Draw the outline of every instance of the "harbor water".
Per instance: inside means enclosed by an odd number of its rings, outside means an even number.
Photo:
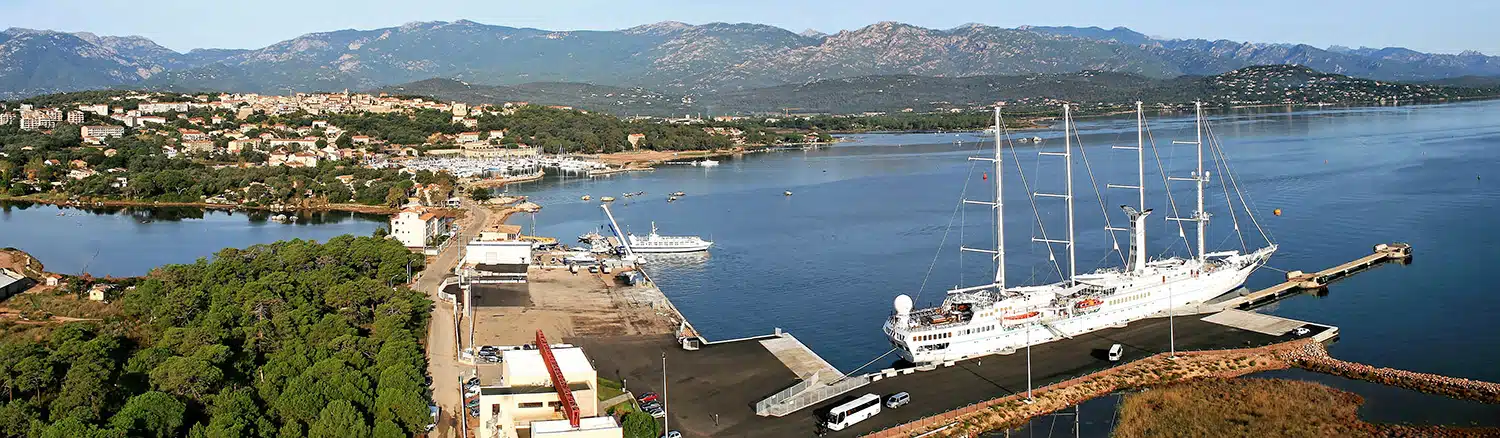
[[[654,172],[631,172],[600,178],[555,175],[504,189],[545,206],[539,213],[511,218],[531,234],[557,237],[565,243],[606,223],[597,199],[611,195],[621,228],[644,235],[654,223],[664,235],[697,235],[716,242],[708,255],[664,257],[651,261],[652,276],[686,317],[711,340],[760,335],[785,328],[843,372],[884,368],[896,360],[880,329],[896,294],[912,294],[919,306],[940,303],[944,289],[991,282],[995,271],[987,254],[958,252],[959,246],[994,247],[993,210],[980,206],[959,207],[960,199],[990,200],[996,175],[989,163],[965,159],[991,154],[987,138],[975,133],[854,135],[836,146],[720,158],[720,166],[664,165]],[[1302,111],[1242,110],[1210,115],[1212,127],[1259,224],[1281,248],[1266,268],[1250,278],[1252,288],[1278,283],[1286,270],[1316,271],[1364,255],[1377,243],[1410,242],[1417,251],[1412,265],[1385,265],[1333,285],[1327,296],[1297,296],[1263,310],[1277,315],[1340,326],[1343,337],[1330,348],[1334,357],[1362,363],[1499,382],[1500,302],[1486,273],[1500,252],[1500,232],[1489,225],[1500,207],[1500,101],[1443,105]],[[0,245],[31,251],[54,271],[100,275],[138,275],[164,263],[189,263],[223,249],[294,238],[322,240],[340,234],[368,234],[386,222],[384,217],[333,213],[311,215],[292,225],[269,222],[264,215],[180,209],[114,209],[96,212],[37,205],[0,205]],[[1103,188],[1105,183],[1134,184],[1135,154],[1109,147],[1136,143],[1133,117],[1081,120],[1075,167],[1077,265],[1080,272],[1122,264],[1103,217],[1116,227],[1125,223],[1118,205],[1138,203],[1132,191]],[[1038,145],[1027,141],[1005,155],[1007,285],[1053,282],[1068,270],[1065,248],[1032,243],[1034,237],[1062,238],[1067,219],[1061,199],[1037,199],[1035,213],[1026,191],[1064,191],[1062,158],[1037,155]],[[1161,173],[1185,178],[1194,166],[1193,146],[1169,143],[1194,138],[1192,118],[1182,113],[1148,115],[1157,154],[1147,154],[1148,249],[1152,255],[1184,255],[1196,236],[1163,218],[1189,214],[1194,202],[1191,183],[1172,182],[1170,200]],[[1319,380],[1369,397],[1368,419],[1376,421],[1494,425],[1500,417],[1496,406],[1435,404],[1408,390],[1373,391],[1339,379]],[[1213,217],[1208,236],[1209,250],[1253,248],[1266,244],[1244,210],[1227,211],[1224,198],[1238,193],[1212,185],[1205,200]],[[1055,129],[1015,133],[1015,138],[1039,136],[1046,151],[1062,151],[1060,131]],[[1206,167],[1215,183],[1229,175],[1210,162]],[[687,194],[672,203],[666,198],[677,190]]]
[[[508,188],[545,206],[541,213],[511,219],[534,233],[569,240],[606,222],[597,200],[602,196],[618,197],[612,208],[623,229],[646,234],[653,221],[665,235],[697,235],[716,242],[709,255],[673,257],[652,263],[652,274],[676,306],[710,339],[727,339],[787,329],[842,371],[887,367],[895,358],[880,329],[896,294],[914,295],[919,307],[939,303],[946,288],[987,283],[995,274],[987,254],[960,254],[958,246],[993,247],[993,213],[983,206],[956,208],[961,198],[984,200],[993,197],[993,170],[965,157],[991,154],[980,134],[859,134],[834,147],[747,155],[710,168],[666,165],[655,171],[594,179],[560,176]],[[1384,266],[1335,284],[1326,297],[1298,296],[1263,310],[1277,315],[1340,326],[1344,335],[1330,350],[1338,358],[1370,364],[1499,382],[1500,335],[1494,315],[1500,311],[1500,296],[1490,293],[1485,272],[1498,253],[1500,232],[1486,225],[1500,210],[1500,102],[1291,112],[1248,110],[1210,115],[1211,127],[1260,226],[1281,248],[1268,266],[1250,278],[1249,288],[1279,283],[1285,270],[1317,271],[1367,254],[1375,243],[1409,242],[1417,249],[1414,264]],[[1122,264],[1103,219],[1106,213],[1115,226],[1125,223],[1118,205],[1138,203],[1133,191],[1102,188],[1107,183],[1132,184],[1136,177],[1135,153],[1109,147],[1136,143],[1135,118],[1082,120],[1075,163],[1077,264],[1080,272]],[[1034,237],[1062,238],[1066,224],[1063,201],[1037,198],[1035,214],[1025,190],[1059,193],[1064,190],[1062,158],[1037,155],[1037,146],[1029,141],[1006,153],[1007,284],[1054,282],[1067,268],[1065,247],[1031,243]],[[1172,182],[1170,201],[1160,174],[1187,177],[1194,166],[1194,146],[1169,143],[1194,138],[1192,118],[1184,114],[1150,114],[1146,169],[1147,207],[1155,210],[1148,233],[1150,255],[1185,255],[1194,235],[1163,218],[1190,214],[1194,201],[1191,183]],[[1255,248],[1266,244],[1244,210],[1227,211],[1224,197],[1240,195],[1217,185],[1228,174],[1210,160],[1207,210],[1214,215],[1207,238],[1209,250]],[[1373,421],[1496,422],[1500,409],[1467,404],[1472,409],[1378,409]],[[1014,133],[1015,138],[1039,136],[1046,151],[1062,151],[1060,129]],[[1410,391],[1381,391],[1372,407],[1400,404]],[[673,203],[665,199],[676,190],[688,194]],[[648,194],[626,199],[620,194],[640,191]],[[1330,378],[1335,387],[1358,389]],[[1081,160],[1086,153],[1093,178]]]
[[[190,263],[229,247],[239,248],[282,240],[307,239],[320,241],[343,234],[368,235],[387,223],[385,216],[334,212],[301,212],[295,223],[282,223],[269,220],[274,213],[261,211],[237,212],[191,208],[100,208],[80,209],[19,202],[0,202],[0,247],[14,247],[30,253],[44,264],[49,271],[72,274],[88,273],[97,276],[132,276],[145,274],[152,268],[165,264]]]

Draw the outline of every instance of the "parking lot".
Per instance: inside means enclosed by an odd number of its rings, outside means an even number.
[[[818,420],[814,413],[868,392],[883,396],[908,391],[912,402],[898,409],[887,410],[846,430],[827,435],[853,437],[984,400],[1026,391],[1026,351],[958,362],[955,366],[881,380],[839,397],[783,417],[761,417],[754,414],[754,403],[797,382],[794,375],[756,340],[706,346],[700,351],[684,351],[669,336],[625,336],[569,339],[574,344],[582,345],[603,378],[622,379],[632,392],[662,391],[661,355],[667,354],[667,408],[672,427],[688,437],[713,437],[816,436]],[[1104,369],[1115,364],[1107,360],[1107,350],[1117,342],[1124,348],[1122,363],[1169,350],[1168,319],[1158,317],[1031,348],[1032,386],[1037,387]],[[1235,348],[1264,345],[1289,339],[1294,335],[1273,336],[1207,322],[1195,317],[1175,318],[1176,345],[1179,350]]]

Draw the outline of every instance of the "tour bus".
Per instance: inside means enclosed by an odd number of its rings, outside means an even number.
[[[874,416],[881,411],[881,397],[875,394],[866,394],[858,398],[830,409],[825,417],[824,426],[830,430],[839,431],[859,422]]]

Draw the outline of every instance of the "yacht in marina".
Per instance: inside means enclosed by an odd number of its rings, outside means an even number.
[[[1045,226],[1036,242],[1046,246],[1050,256],[1058,244],[1066,248],[1066,270],[1049,256],[1061,280],[1051,284],[1015,285],[1007,283],[1004,216],[1002,189],[1005,163],[1000,108],[995,109],[995,148],[993,157],[975,157],[970,160],[989,161],[996,195],[992,201],[964,200],[964,204],[979,204],[993,208],[998,245],[993,249],[964,248],[960,250],[987,254],[994,259],[995,276],[987,284],[951,289],[937,307],[915,309],[913,297],[903,294],[894,299],[894,311],[884,323],[883,331],[900,357],[915,364],[938,363],[1017,350],[1147,318],[1170,315],[1173,309],[1200,304],[1240,287],[1251,273],[1265,264],[1278,247],[1265,237],[1266,246],[1254,249],[1208,252],[1204,241],[1210,216],[1204,209],[1204,190],[1212,175],[1204,170],[1204,152],[1210,152],[1217,166],[1227,166],[1217,142],[1204,143],[1205,130],[1201,104],[1197,106],[1197,141],[1173,143],[1197,146],[1197,170],[1185,177],[1165,177],[1167,181],[1185,181],[1196,185],[1196,209],[1190,214],[1165,218],[1179,225],[1179,237],[1188,240],[1181,227],[1184,223],[1196,225],[1196,245],[1189,245],[1191,256],[1150,258],[1146,250],[1147,219],[1154,211],[1146,207],[1144,167],[1145,123],[1141,105],[1137,103],[1138,145],[1114,147],[1135,151],[1138,181],[1130,185],[1109,184],[1106,188],[1136,191],[1139,204],[1122,206],[1129,227],[1109,227],[1111,232],[1128,232],[1129,253],[1120,255],[1124,265],[1080,274],[1075,267],[1073,201],[1073,137],[1070,107],[1064,106],[1064,151],[1043,151],[1039,153],[1066,159],[1067,191],[1061,194],[1029,193],[1033,206],[1047,198],[1065,200],[1067,207],[1066,236],[1047,236]],[[1217,176],[1225,188],[1225,201],[1245,203],[1232,170]],[[1230,204],[1230,216],[1238,233],[1240,221],[1248,219],[1265,236],[1249,207],[1237,212]]]

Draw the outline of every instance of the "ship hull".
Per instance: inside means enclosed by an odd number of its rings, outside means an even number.
[[[1055,341],[1103,329],[1120,326],[1143,319],[1166,316],[1170,307],[1180,308],[1203,303],[1240,287],[1260,264],[1253,264],[1233,270],[1226,269],[1186,281],[1166,282],[1156,286],[1147,286],[1120,292],[1117,296],[1131,296],[1139,294],[1145,298],[1122,304],[1107,304],[1099,311],[1052,319],[1007,330],[996,330],[968,336],[956,336],[947,342],[947,348],[914,352],[907,348],[896,348],[902,358],[915,364],[938,363],[992,354],[1007,354],[1026,347]],[[973,321],[966,326],[986,325],[985,321]]]

